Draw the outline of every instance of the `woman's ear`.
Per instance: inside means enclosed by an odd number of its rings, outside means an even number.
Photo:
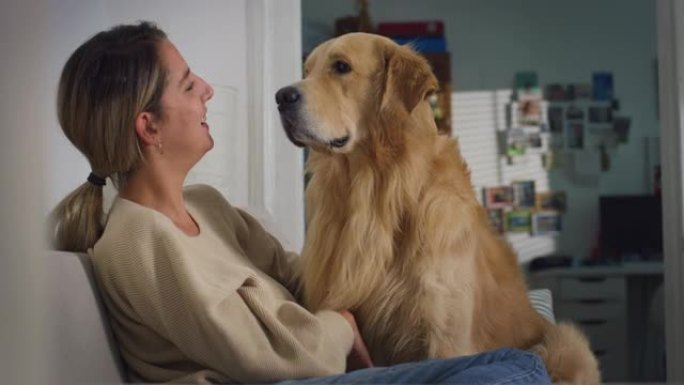
[[[138,139],[144,146],[148,145],[157,146],[161,142],[160,132],[156,124],[156,118],[151,112],[140,112],[136,118],[135,123],[135,128]]]

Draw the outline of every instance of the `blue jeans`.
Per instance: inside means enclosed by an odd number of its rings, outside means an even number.
[[[505,384],[509,385],[518,384],[551,384],[550,379],[542,361],[540,357],[532,353],[515,349],[506,348],[474,355],[447,359],[434,359],[391,366],[365,369],[339,375],[280,382],[276,385],[350,384]]]

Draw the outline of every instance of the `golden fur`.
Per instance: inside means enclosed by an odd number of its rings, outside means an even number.
[[[570,324],[551,325],[532,308],[514,251],[490,226],[485,211],[476,200],[467,166],[454,139],[439,135],[426,96],[438,86],[427,62],[409,48],[378,36],[359,33],[345,35],[322,44],[309,57],[305,66],[305,79],[288,88],[298,96],[286,103],[279,100],[282,121],[290,139],[313,150],[307,165],[312,176],[306,192],[308,232],[302,255],[302,287],[304,302],[311,308],[353,309],[375,364],[384,365],[435,357],[446,357],[470,354],[505,346],[530,349],[542,355],[553,380],[593,383],[600,382],[598,366],[585,337]]]

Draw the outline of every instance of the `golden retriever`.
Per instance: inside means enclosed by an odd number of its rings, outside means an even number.
[[[583,334],[570,324],[550,324],[531,306],[516,257],[510,246],[490,227],[485,211],[476,200],[467,166],[454,139],[439,135],[426,97],[436,90],[437,82],[426,60],[407,46],[400,46],[385,37],[355,32],[322,43],[306,60],[303,80],[278,91],[276,98],[285,132],[293,143],[313,149],[307,164],[311,177],[306,193],[308,231],[302,254],[302,294],[305,304],[313,310],[324,308],[353,310],[375,364],[384,365],[431,358],[466,355],[502,347],[529,349],[541,355],[554,381],[597,383],[601,380],[597,363]]]

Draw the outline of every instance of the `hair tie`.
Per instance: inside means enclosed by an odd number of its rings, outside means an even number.
[[[101,187],[106,185],[106,179],[98,176],[92,172],[88,175],[87,181],[96,186],[97,186]]]

